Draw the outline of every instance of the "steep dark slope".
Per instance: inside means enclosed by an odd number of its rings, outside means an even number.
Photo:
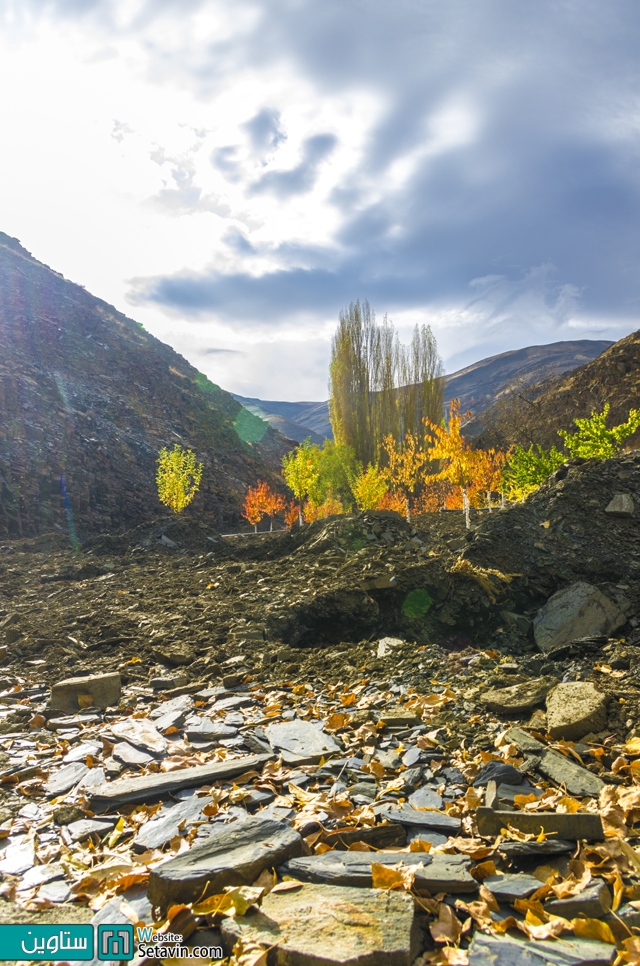
[[[230,395],[211,383],[176,352],[143,330],[138,324],[33,258],[16,240],[0,232],[0,535],[33,535],[51,528],[75,528],[80,537],[101,531],[127,528],[157,516],[162,510],[155,489],[155,463],[159,448],[178,442],[195,450],[205,465],[201,489],[188,511],[218,528],[236,525],[245,488],[259,477],[276,480],[280,457],[291,444],[246,410]]]
[[[609,426],[626,420],[629,409],[640,407],[640,330],[611,345],[594,360],[563,376],[551,378],[531,386],[521,385],[506,393],[492,406],[465,426],[466,435],[476,438],[478,445],[496,445],[502,447],[515,443],[528,447],[533,441],[548,447],[555,444],[560,447],[559,429],[574,429],[573,419],[588,417],[593,410],[601,410],[606,401],[611,405]],[[640,433],[628,441],[630,447],[640,443]]]

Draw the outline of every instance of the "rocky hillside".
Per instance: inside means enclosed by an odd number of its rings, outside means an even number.
[[[291,444],[194,369],[184,358],[143,330],[141,326],[32,257],[16,240],[0,232],[0,531],[0,535],[26,536],[55,528],[74,530],[82,537],[101,531],[128,528],[160,513],[155,487],[155,460],[160,447],[177,443],[193,448],[205,465],[201,490],[188,510],[216,528],[236,525],[245,488],[259,477],[276,480],[281,455]]]
[[[597,358],[561,377],[553,377],[533,385],[521,385],[506,393],[495,404],[475,418],[466,428],[467,435],[476,438],[479,445],[496,445],[502,448],[514,443],[527,447],[534,441],[546,447],[562,442],[556,433],[560,429],[573,429],[573,419],[589,416],[595,409],[600,410],[607,401],[611,406],[609,426],[626,420],[630,408],[640,405],[640,330],[605,348]],[[630,439],[630,446],[638,445],[639,437]]]

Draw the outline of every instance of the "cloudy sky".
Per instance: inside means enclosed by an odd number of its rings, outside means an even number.
[[[416,321],[432,324],[448,372],[495,352],[563,339],[620,337],[640,327],[640,6],[633,0],[233,0],[0,0],[0,229],[18,237],[33,254],[138,320],[223,387],[246,395],[293,400],[326,398],[330,338],[341,306],[366,297],[380,317],[386,312],[407,337]]]

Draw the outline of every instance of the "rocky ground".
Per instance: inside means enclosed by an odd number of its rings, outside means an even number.
[[[60,535],[0,545],[0,632],[3,648],[0,736],[2,921],[144,922],[184,936],[190,945],[220,945],[236,964],[516,964],[637,962],[640,955],[640,853],[634,848],[640,809],[640,581],[640,452],[613,461],[567,463],[525,504],[473,515],[469,532],[459,512],[426,515],[409,524],[395,514],[370,513],[329,519],[291,532],[223,536],[195,522],[163,521],[91,540],[73,554]]]

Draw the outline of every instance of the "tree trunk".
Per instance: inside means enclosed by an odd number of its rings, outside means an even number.
[[[487,493],[488,506],[489,512],[492,512],[492,494],[490,490],[488,490]]]
[[[302,504],[300,502],[299,507],[299,526],[302,526],[303,524],[302,508]]]
[[[506,501],[504,491],[502,491],[501,496],[501,507],[503,510],[506,506]]]
[[[255,523],[254,526],[254,533],[255,533],[259,532],[257,530],[257,523]]]
[[[409,524],[410,522],[410,507],[408,495],[405,499],[406,509],[406,519]]]
[[[273,517],[270,517],[270,532],[274,531],[273,530]]]
[[[461,487],[462,495],[463,508],[465,515],[465,524],[467,529],[470,529],[470,506],[467,491],[465,486]]]

